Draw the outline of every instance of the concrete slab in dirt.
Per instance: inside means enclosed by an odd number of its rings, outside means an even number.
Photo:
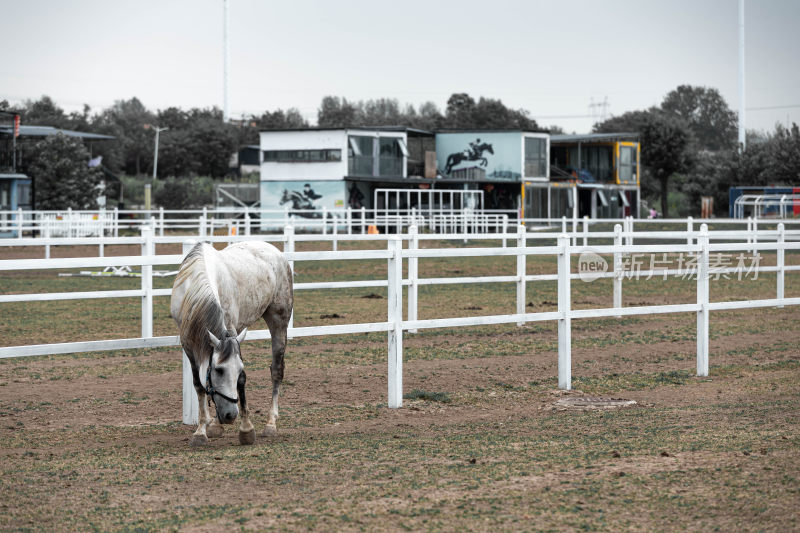
[[[603,410],[629,407],[637,404],[637,401],[618,398],[577,396],[559,398],[555,403],[556,408],[563,409],[575,409],[579,410],[594,409],[603,409]]]

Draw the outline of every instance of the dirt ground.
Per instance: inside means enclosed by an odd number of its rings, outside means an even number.
[[[176,349],[136,350],[1,360],[0,365],[0,528],[4,530],[124,531],[317,530],[745,530],[786,531],[800,528],[800,308],[713,312],[711,322],[711,372],[707,378],[695,377],[695,317],[689,314],[573,321],[573,392],[556,390],[557,332],[552,323],[421,331],[404,337],[404,408],[386,408],[386,336],[376,334],[290,340],[277,438],[258,437],[254,446],[240,446],[233,426],[203,449],[187,446],[193,428],[181,425],[181,353]],[[36,333],[38,339],[69,337],[76,323],[125,335],[136,330],[136,302],[128,302],[104,326],[98,314],[88,313],[77,323],[60,315],[83,308],[56,307],[48,334],[35,332],[23,307],[0,317],[3,345],[21,344]],[[381,294],[369,290],[329,299],[317,291],[298,293],[298,325],[337,322],[320,317],[337,308],[347,322],[365,320],[387,305]],[[493,312],[509,306],[506,289],[421,292],[420,317],[442,316],[442,306],[462,315]],[[242,346],[248,375],[248,399],[258,432],[264,427],[270,398],[268,342],[248,342]],[[626,305],[691,300],[692,286],[666,284],[658,289],[626,285]],[[565,394],[635,399],[637,406],[613,411],[559,410],[554,403]],[[47,274],[3,276],[4,292],[55,290],[63,283]],[[575,305],[595,306],[608,300],[606,285],[575,285]],[[555,292],[545,285],[529,292],[532,309],[550,309]],[[456,270],[469,274],[497,267],[444,263],[430,275]],[[769,293],[775,277],[740,289],[749,296]],[[306,265],[303,275],[312,281],[331,274]],[[787,296],[800,295],[800,285],[787,279]],[[713,290],[722,299],[730,288],[718,284]],[[169,332],[168,317],[161,317],[160,327]]]

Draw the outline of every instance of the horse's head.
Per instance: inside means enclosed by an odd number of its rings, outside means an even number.
[[[480,146],[481,150],[483,150],[487,151],[491,154],[494,154],[493,148],[492,144],[486,143],[485,143]]]
[[[218,339],[212,332],[208,331],[209,341],[213,349],[206,376],[206,392],[214,401],[219,422],[225,424],[233,423],[238,415],[238,397],[243,391],[246,378],[240,350],[240,344],[244,339],[247,332],[246,328],[237,335],[225,335],[222,339]]]
[[[289,192],[286,188],[285,190],[284,188],[282,196],[279,203],[282,205],[290,201]]]

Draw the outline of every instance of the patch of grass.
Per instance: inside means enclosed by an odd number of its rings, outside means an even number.
[[[452,400],[449,394],[445,392],[432,392],[416,389],[404,394],[403,398],[409,400],[423,400],[433,402],[446,403],[450,403]]]

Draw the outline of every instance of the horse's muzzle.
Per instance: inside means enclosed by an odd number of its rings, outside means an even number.
[[[236,419],[238,415],[238,408],[234,405],[229,408],[221,406],[218,403],[217,408],[217,418],[221,424],[232,424]]]

